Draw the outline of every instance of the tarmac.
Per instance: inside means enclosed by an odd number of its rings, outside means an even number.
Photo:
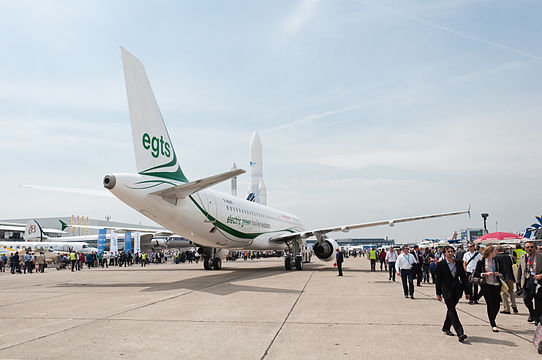
[[[416,288],[414,300],[404,298],[400,281],[390,283],[387,272],[370,272],[367,258],[345,258],[343,277],[339,277],[331,264],[317,261],[306,265],[303,271],[286,271],[279,258],[248,261],[224,262],[221,271],[204,271],[202,264],[151,264],[146,267],[95,269],[76,272],[47,269],[45,274],[19,275],[0,272],[0,359],[180,359],[391,359],[540,359],[532,343],[535,326],[526,322],[527,312],[522,300],[518,300],[519,315],[499,314],[496,320],[501,332],[493,333],[487,319],[485,304],[468,305],[463,298],[458,306],[459,315],[469,339],[464,343],[440,332],[447,307],[435,299],[434,285],[426,284]]]

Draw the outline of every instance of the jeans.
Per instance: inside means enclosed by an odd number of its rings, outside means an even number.
[[[423,282],[425,283],[429,283],[430,281],[430,265],[428,264],[423,264]]]
[[[389,280],[391,280],[395,281],[396,273],[395,266],[395,262],[390,262],[388,263],[389,273]]]
[[[400,272],[401,276],[404,294],[406,296],[410,295],[413,296],[414,292],[413,274],[411,269],[402,269]],[[408,285],[407,283],[408,280]]]

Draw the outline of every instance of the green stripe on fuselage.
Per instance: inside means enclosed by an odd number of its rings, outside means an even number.
[[[221,222],[207,212],[203,207],[199,205],[191,195],[188,196],[197,207],[205,216],[208,220],[212,222],[216,227],[226,232],[231,235],[239,238],[248,239],[253,239],[260,235],[267,233],[283,231],[294,233],[294,230],[288,229],[274,231],[259,233],[245,233],[232,228]]]

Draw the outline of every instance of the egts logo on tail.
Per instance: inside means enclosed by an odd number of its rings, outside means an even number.
[[[144,133],[142,137],[142,141],[143,147],[147,150],[151,150],[151,154],[154,158],[158,158],[160,154],[169,158],[171,156],[170,145],[166,140],[165,142],[161,135],[159,139],[156,137],[150,137],[149,133]]]

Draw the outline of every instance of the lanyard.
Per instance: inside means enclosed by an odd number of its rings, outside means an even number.
[[[407,261],[410,266],[409,256],[410,254],[407,255],[403,254],[404,257]]]
[[[493,259],[492,262],[493,273],[495,273],[495,262],[494,260],[496,259]],[[496,275],[494,275],[494,281],[497,282],[498,280]]]
[[[534,267],[530,259],[529,258],[528,254],[526,258],[530,266],[530,271],[531,275],[535,275],[534,271]],[[534,259],[534,254],[533,256],[533,261]]]

